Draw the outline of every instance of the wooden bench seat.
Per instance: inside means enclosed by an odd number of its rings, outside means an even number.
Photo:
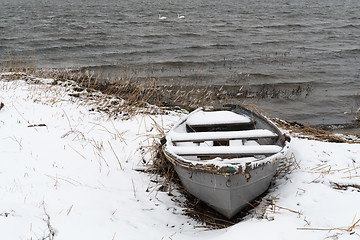
[[[279,136],[275,133],[266,129],[256,129],[254,130],[235,131],[219,132],[202,132],[180,133],[172,133],[171,138],[172,142],[194,142],[215,141],[225,141],[242,139],[251,140],[255,140],[261,138],[275,138]]]
[[[187,119],[186,124],[191,127],[204,127],[213,126],[234,125],[245,125],[250,124],[253,122],[252,121],[249,117],[244,115],[240,115],[230,111],[218,111],[208,112],[200,111],[191,116]]]
[[[271,155],[279,152],[282,148],[277,145],[261,145],[257,146],[235,146],[237,147],[231,146],[222,146],[200,147],[171,147],[171,151],[178,155],[183,156],[195,156],[202,157],[200,156],[229,157],[242,157],[258,155]]]

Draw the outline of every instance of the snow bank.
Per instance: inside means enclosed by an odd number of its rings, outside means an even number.
[[[101,112],[88,111],[94,107],[70,96],[67,88],[45,84],[30,84],[18,79],[18,81],[0,81],[0,101],[5,105],[0,111],[0,225],[2,239],[41,239],[54,233],[53,239],[223,239],[359,239],[360,199],[360,144],[336,144],[293,138],[290,145],[291,160],[286,165],[291,171],[276,178],[273,186],[258,208],[253,210],[242,222],[226,229],[209,231],[195,226],[202,225],[182,214],[182,208],[165,193],[160,191],[149,175],[137,170],[144,167],[143,163],[151,160],[148,148],[152,145],[153,137],[158,134],[155,124],[167,129],[181,117],[174,113],[166,115],[138,115],[128,120],[116,120]],[[175,192],[175,197],[182,202],[182,196]]]

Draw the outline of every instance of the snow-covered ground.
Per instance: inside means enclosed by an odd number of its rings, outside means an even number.
[[[3,73],[0,78],[0,102],[4,104],[0,112],[0,239],[159,239],[277,239],[360,239],[360,144],[327,143],[293,137],[290,145],[289,158],[289,170],[275,179],[274,185],[258,208],[253,210],[244,220],[229,228],[217,230],[196,227],[202,224],[182,214],[183,210],[166,192],[158,191],[159,186],[151,181],[151,176],[138,170],[144,168],[144,162],[149,162],[151,158],[150,147],[158,133],[159,126],[166,130],[179,119],[181,114],[174,112],[166,114],[139,114],[126,120],[115,119],[104,113],[93,111],[95,102],[85,102],[69,95],[68,88],[59,86],[46,84],[52,79],[43,79],[41,83],[34,84],[23,80],[5,81],[9,76]]]

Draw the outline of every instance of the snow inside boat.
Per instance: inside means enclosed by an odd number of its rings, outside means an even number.
[[[276,171],[280,160],[284,158],[287,143],[287,139],[273,123],[263,116],[238,105],[228,105],[217,110],[200,108],[179,121],[169,132],[166,136],[166,142],[164,146],[164,154],[173,165],[184,187],[193,195],[206,203],[211,207],[230,219],[253,200],[267,190]]]

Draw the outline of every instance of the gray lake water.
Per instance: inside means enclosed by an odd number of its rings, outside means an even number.
[[[354,124],[355,112],[360,106],[360,0],[324,0],[320,1],[300,0],[225,0],[218,1],[200,0],[126,0],[0,0],[0,64],[6,67],[9,59],[23,58],[30,59],[35,66],[41,68],[55,68],[88,69],[111,73],[121,72],[127,67],[148,74],[159,76],[162,84],[186,84],[199,87],[210,84],[259,89],[265,87],[278,90],[302,88],[312,90],[306,94],[276,98],[252,99],[246,101],[256,103],[271,115],[306,124],[335,124],[350,125]],[[157,15],[165,16],[167,20],[160,20]],[[186,18],[179,20],[178,13]]]

